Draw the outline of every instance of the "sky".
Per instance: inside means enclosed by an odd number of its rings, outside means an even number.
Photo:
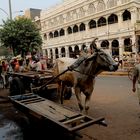
[[[15,16],[24,14],[24,12],[18,12],[21,11],[25,11],[25,10],[30,8],[45,9],[49,8],[53,6],[62,2],[62,0],[11,0],[12,15],[13,19]],[[8,18],[9,14],[9,0],[0,0],[0,24],[2,24],[2,20],[6,20]]]

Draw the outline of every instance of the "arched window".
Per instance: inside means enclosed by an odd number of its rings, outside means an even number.
[[[97,12],[99,12],[105,10],[105,4],[103,0],[99,0],[99,2],[97,6]]]
[[[124,41],[124,51],[132,52],[132,40],[130,38],[126,38]]]
[[[103,42],[102,40],[101,47],[101,48],[108,49],[109,49],[109,44],[108,40],[104,40]]]
[[[79,18],[81,18],[85,16],[85,12],[83,8],[81,7],[79,11]]]
[[[61,16],[60,14],[59,19],[60,24],[64,23],[64,19],[62,14]]]
[[[107,4],[107,8],[113,8],[111,7],[117,6],[117,0],[108,0]]]
[[[87,24],[89,25],[89,29],[96,28],[96,21],[92,20]]]
[[[58,37],[59,35],[58,31],[55,31],[54,33],[54,37]]]
[[[119,44],[118,40],[113,40],[111,46],[112,44],[112,56],[119,56]]]
[[[59,58],[58,49],[57,47],[55,50],[55,57],[58,58]]]
[[[131,13],[127,10],[126,9],[122,15],[123,17],[123,21],[130,20],[131,20]]]
[[[44,33],[43,37],[46,41],[47,39],[47,35],[48,34]]]
[[[84,43],[81,48],[81,51],[83,51],[87,49],[86,45]]]
[[[76,25],[74,25],[73,29],[73,33],[79,32],[78,31],[78,26]]]
[[[65,34],[65,33],[64,29],[61,29],[60,32],[60,36],[64,36]]]
[[[88,10],[89,11],[87,11],[89,15],[95,13],[95,8],[93,3],[91,3],[90,5],[89,3]]]
[[[80,25],[80,31],[84,31],[85,29],[85,25],[86,24],[82,23]]]
[[[74,49],[74,52],[75,56],[73,57],[77,58],[78,57],[76,56],[80,54],[79,47],[76,45]]]
[[[106,24],[106,19],[103,17],[101,17],[98,21],[98,27],[105,26]]]
[[[50,49],[50,54],[52,60],[53,58],[53,53],[52,49]]]
[[[65,57],[65,48],[63,46],[61,49],[61,56],[64,57]]]
[[[111,24],[118,23],[118,19],[117,15],[113,14],[111,14],[108,18],[108,24]]]
[[[69,48],[69,57],[72,58],[73,58],[74,54],[74,53],[71,46]]]
[[[72,19],[74,20],[78,19],[78,15],[76,10],[75,9],[72,13]]]
[[[71,16],[69,11],[66,16],[66,20],[67,22],[71,20]]]
[[[73,28],[69,27],[67,29],[68,34],[72,34],[72,29]]]
[[[53,38],[53,33],[51,31],[49,34],[49,38]]]

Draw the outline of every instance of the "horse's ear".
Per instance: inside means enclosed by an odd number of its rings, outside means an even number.
[[[91,42],[91,46],[95,51],[99,51],[99,49],[98,49],[96,44],[96,40],[98,40],[98,38],[96,38]]]

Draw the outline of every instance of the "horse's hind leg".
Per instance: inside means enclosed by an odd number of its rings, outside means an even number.
[[[75,92],[78,103],[81,113],[83,111],[83,107],[82,102],[81,92],[79,88],[75,88]]]

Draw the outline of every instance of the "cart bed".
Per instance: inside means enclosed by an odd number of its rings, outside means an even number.
[[[104,118],[99,118],[95,119],[86,115],[84,115],[78,112],[72,110],[54,102],[47,99],[39,96],[32,93],[31,93],[29,94],[28,94],[12,96],[9,97],[13,104],[21,111],[26,114],[31,115],[36,118],[41,119],[43,118],[52,122],[70,132],[74,132],[78,130],[82,129],[93,124],[102,124],[102,123],[104,120]]]

